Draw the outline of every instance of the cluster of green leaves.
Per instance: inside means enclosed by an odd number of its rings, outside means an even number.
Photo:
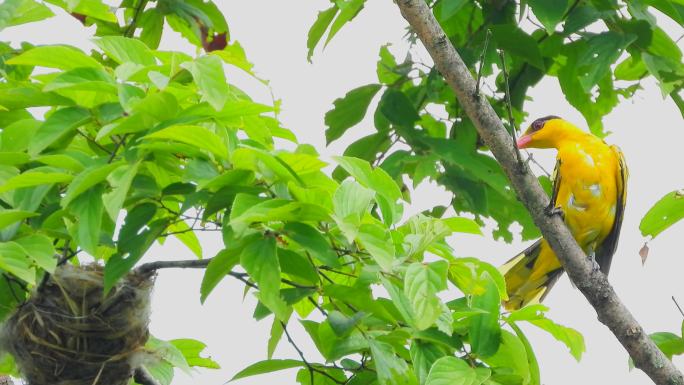
[[[509,86],[513,120],[518,124],[525,118],[524,103],[528,100],[527,91],[546,76],[555,77],[568,102],[584,116],[591,131],[598,136],[606,136],[601,119],[619,103],[619,97],[630,98],[640,87],[640,82],[649,76],[656,79],[664,95],[672,98],[683,113],[684,66],[681,51],[674,40],[661,27],[654,14],[654,10],[684,26],[684,3],[672,0],[588,0],[493,2],[466,0],[428,0],[434,15],[474,76],[484,79],[481,90],[497,112],[511,126],[503,91]],[[325,116],[328,143],[342,137],[347,130],[361,122],[376,95],[381,93],[373,117],[374,132],[349,145],[345,154],[360,157],[379,164],[393,176],[407,175],[415,185],[426,179],[436,181],[454,194],[452,205],[457,212],[468,212],[493,219],[500,225],[493,235],[511,240],[509,225],[515,221],[521,223],[523,240],[539,236],[523,206],[518,203],[498,165],[482,146],[470,120],[452,92],[436,69],[409,56],[400,63],[382,46],[377,67],[378,83],[356,88],[335,102],[334,108]],[[308,44],[311,53],[327,28],[329,40],[349,16],[360,10],[363,1],[336,1],[331,8],[320,13],[310,30]],[[503,63],[498,51],[503,52],[509,76],[508,83],[502,73]],[[435,208],[431,214],[439,217],[445,210]]]
[[[67,45],[42,46],[2,44],[0,99],[0,320],[5,318],[60,261],[76,262],[86,254],[105,264],[106,289],[133,269],[152,244],[175,236],[199,258],[205,257],[196,232],[213,231],[222,237],[225,247],[209,261],[201,287],[202,301],[227,276],[242,280],[259,301],[254,311],[255,319],[273,318],[266,359],[237,374],[235,378],[300,366],[297,381],[302,384],[446,384],[456,377],[469,384],[540,384],[537,360],[518,323],[524,321],[547,331],[568,346],[575,358],[584,350],[581,335],[544,317],[544,307],[529,307],[506,315],[499,310],[506,295],[504,279],[495,267],[473,258],[457,257],[444,239],[455,232],[480,233],[478,223],[466,218],[437,218],[421,214],[404,220],[404,197],[391,167],[377,168],[359,156],[337,156],[337,179],[321,171],[326,165],[311,146],[298,143],[294,135],[278,123],[276,106],[261,105],[225,80],[224,64],[251,70],[237,42],[219,47],[208,44],[197,14],[202,9],[217,31],[224,29],[211,2],[123,2],[125,22],[121,27],[110,10],[97,0],[55,3],[85,23],[97,23],[96,49],[88,53]],[[163,359],[147,368],[162,384],[170,384],[174,367],[217,367],[215,362],[199,356],[205,345],[188,339],[165,342],[151,339],[146,348]],[[159,51],[149,23],[150,13],[163,15],[166,22],[192,41],[196,37],[206,53],[193,57],[181,52]],[[287,327],[298,321],[306,330],[326,362],[315,363],[305,359],[273,360],[274,350],[284,335],[294,345]],[[420,118],[403,92],[386,86],[384,112],[377,118],[403,130]],[[52,10],[33,0],[6,3],[1,14],[5,27],[51,16]],[[421,140],[459,158],[474,159],[490,177],[489,188],[506,191],[505,181],[491,159],[471,148],[467,156],[449,149],[447,140],[425,136]],[[354,1],[340,2],[333,18],[343,24],[358,11]],[[276,140],[290,141],[294,150],[276,149]],[[355,115],[338,111],[336,121]]]

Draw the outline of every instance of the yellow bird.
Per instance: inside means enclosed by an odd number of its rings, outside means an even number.
[[[554,148],[558,150],[551,201],[546,211],[550,215],[560,213],[577,242],[587,255],[595,259],[604,274],[608,274],[612,257],[616,249],[625,207],[628,172],[623,155],[617,146],[610,146],[601,139],[576,127],[570,123],[556,116],[548,116],[535,120],[517,142],[518,148]],[[500,268],[505,276],[509,299],[505,304],[506,309],[515,310],[531,302],[541,301],[563,272],[562,266],[547,241],[542,238]]]

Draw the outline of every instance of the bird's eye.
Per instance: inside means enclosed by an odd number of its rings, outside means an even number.
[[[547,116],[536,120],[531,124],[531,131],[534,132],[541,130],[543,128],[547,121],[554,119],[560,119],[559,117],[552,115]]]
[[[545,121],[538,119],[532,123],[532,131],[538,131],[542,129],[544,125]]]

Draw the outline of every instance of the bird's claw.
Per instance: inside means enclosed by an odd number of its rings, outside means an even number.
[[[557,215],[564,219],[565,217],[563,210],[559,207],[557,207],[549,205],[544,209],[544,213],[548,216],[552,216]]]

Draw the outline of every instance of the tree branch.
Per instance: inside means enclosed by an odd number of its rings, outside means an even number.
[[[212,259],[213,258],[207,259],[188,260],[174,261],[159,261],[151,262],[143,264],[136,268],[136,272],[143,274],[152,272],[160,269],[167,268],[197,268],[199,269],[206,268]]]
[[[544,208],[549,204],[549,199],[526,164],[520,164],[517,159],[517,151],[511,137],[505,129],[502,122],[486,99],[476,93],[476,82],[428,7],[424,0],[397,0],[401,13],[415,31],[433,59],[436,66],[451,87],[481,136],[505,171],[519,197],[529,211],[544,237],[550,244],[571,280],[580,290],[597,312],[599,320],[609,328],[628,352],[638,368],[642,370],[657,384],[684,384],[684,376],[657,347],[621,301],[596,263],[589,259],[578,245],[560,217],[545,215]]]

